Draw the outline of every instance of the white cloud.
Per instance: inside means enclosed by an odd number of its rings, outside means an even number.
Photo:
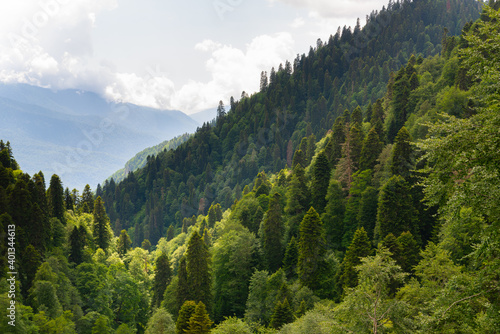
[[[376,8],[380,9],[389,2],[386,0],[338,0],[334,1],[330,0],[269,0],[271,3],[279,1],[293,6],[304,7],[311,11],[323,17],[332,18],[363,17],[371,12],[371,10]]]
[[[211,80],[205,83],[195,81],[191,81],[178,90],[172,100],[173,106],[189,113],[216,106],[219,100],[228,100],[231,95],[238,100],[243,90],[250,94],[259,90],[261,72],[269,70],[288,60],[292,61],[295,55],[293,49],[294,41],[290,33],[278,33],[274,35],[263,35],[256,37],[242,50],[228,45],[224,45],[210,40],[206,40],[196,45],[195,49],[212,53],[206,64],[206,69],[211,75]]]
[[[293,28],[299,28],[305,25],[306,22],[305,22],[304,18],[300,17],[296,17],[290,26]]]

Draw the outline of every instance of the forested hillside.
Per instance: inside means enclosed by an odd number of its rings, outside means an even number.
[[[136,247],[145,237],[155,244],[171,224],[179,231],[183,218],[206,213],[212,203],[219,203],[226,210],[239,198],[244,187],[251,184],[256,174],[262,171],[277,173],[286,166],[290,168],[294,151],[301,148],[308,164],[314,154],[313,146],[333,125],[335,120],[347,109],[350,113],[359,105],[363,111],[386,93],[387,81],[396,79],[390,75],[406,63],[412,54],[428,57],[439,54],[442,49],[441,41],[446,28],[449,35],[459,34],[462,25],[478,17],[479,2],[475,1],[434,1],[420,0],[418,1],[390,2],[388,8],[369,14],[367,25],[361,29],[359,24],[352,29],[344,27],[325,42],[319,41],[309,52],[262,75],[261,92],[250,97],[232,98],[228,113],[220,106],[216,126],[203,125],[187,143],[176,150],[160,154],[142,170],[129,175],[127,179],[118,184],[111,182],[103,185],[105,205],[113,225],[118,219],[122,227],[128,230]],[[402,122],[398,120],[389,130],[387,138],[391,144]]]
[[[481,13],[475,1],[404,1],[372,15],[369,24],[358,35],[378,24],[381,33],[349,56],[341,72],[333,56],[346,60],[346,50],[354,50],[356,30],[345,30],[305,55],[262,78],[261,92],[232,102],[229,113],[220,104],[216,124],[205,125],[177,149],[163,152],[121,182],[109,181],[93,193],[88,185],[81,193],[67,190],[57,175],[52,176],[47,188],[42,172],[29,176],[21,171],[9,142],[0,142],[0,222],[9,242],[15,243],[15,261],[8,257],[14,245],[2,243],[2,277],[16,270],[16,328],[0,322],[1,333],[408,333],[496,333],[500,327],[500,211],[500,143],[498,110],[500,106],[500,2],[491,0]],[[7,309],[12,301],[10,282],[2,278],[0,307]],[[420,33],[429,36],[427,48],[419,49],[417,40]],[[391,50],[400,38],[398,34],[408,34],[398,49]],[[369,65],[373,54],[388,58]],[[448,17],[447,29],[437,23],[443,17]],[[458,21],[465,23],[462,32],[458,34]]]

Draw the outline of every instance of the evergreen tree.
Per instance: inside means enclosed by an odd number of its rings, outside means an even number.
[[[349,135],[350,139],[350,150],[351,158],[354,168],[354,170],[358,170],[360,165],[361,154],[364,140],[364,135],[360,127],[355,123],[351,126]]]
[[[74,210],[74,204],[73,197],[72,197],[70,192],[68,188],[66,188],[64,194],[64,201],[66,210]]]
[[[345,141],[345,125],[342,120],[342,117],[337,117],[335,121],[333,126],[333,130],[331,138],[332,148],[331,153],[328,157],[332,168],[336,166],[342,156],[342,148]]]
[[[327,197],[327,204],[325,212],[322,216],[322,220],[325,226],[327,245],[335,250],[340,250],[343,231],[343,224],[345,209],[345,205],[344,194],[340,182],[332,179],[329,186]]]
[[[361,196],[357,218],[359,226],[364,228],[368,235],[371,241],[373,239],[376,222],[377,213],[378,197],[378,190],[373,187],[369,186],[362,192]]]
[[[204,303],[200,301],[196,306],[194,311],[189,319],[188,328],[185,332],[187,334],[206,334],[210,333],[210,328],[213,323],[210,319],[205,307]]]
[[[53,217],[58,218],[61,222],[65,223],[64,211],[65,213],[64,196],[64,191],[61,180],[58,176],[54,174],[51,178],[50,183],[48,190],[48,199],[50,216]]]
[[[109,246],[112,236],[111,229],[109,223],[109,219],[107,215],[105,210],[104,203],[100,196],[94,201],[93,218],[94,223],[93,226],[93,235],[97,247],[106,250]]]
[[[417,242],[411,233],[405,230],[397,239],[397,240],[401,246],[401,251],[398,259],[398,263],[403,271],[409,273],[413,273],[414,269],[413,268],[417,265],[420,258],[420,248]]]
[[[296,238],[293,236],[287,246],[286,249],[283,261],[283,268],[288,279],[294,278],[298,275],[296,270],[298,259],[298,244]]]
[[[383,145],[379,138],[379,135],[374,127],[372,127],[364,141],[363,146],[361,151],[360,164],[360,170],[364,170],[369,169],[373,170],[377,162],[377,160],[383,148]]]
[[[272,195],[269,205],[269,208],[266,213],[265,218],[262,223],[262,246],[265,260],[268,270],[274,272],[280,268],[283,256],[283,250],[282,239],[284,227],[282,207],[281,206],[281,195],[277,192]]]
[[[306,164],[306,160],[304,152],[300,149],[298,150],[296,150],[293,156],[292,166],[293,170],[299,163],[301,166],[305,166]]]
[[[311,194],[312,200],[312,205],[316,210],[319,214],[323,213],[326,206],[326,197],[328,189],[330,179],[331,171],[329,162],[326,155],[324,151],[323,151],[318,154],[312,168]]]
[[[171,280],[172,272],[169,261],[167,255],[162,252],[156,260],[155,274],[153,284],[153,292],[152,303],[153,307],[160,307],[165,291]]]
[[[270,326],[276,329],[280,329],[285,324],[293,322],[294,318],[294,314],[292,309],[289,303],[287,297],[282,301],[284,302],[278,301],[276,304],[273,314],[271,318]]]
[[[289,218],[288,221],[288,240],[292,236],[297,236],[300,223],[306,211],[309,204],[310,197],[306,183],[305,172],[303,168],[300,164],[297,164],[294,169],[287,192],[287,204],[285,208],[285,211]]]
[[[372,252],[371,243],[366,232],[363,228],[359,228],[354,234],[352,241],[345,254],[342,264],[342,271],[340,279],[340,282],[344,291],[348,288],[355,287],[358,283],[357,273],[356,268],[361,262],[361,258],[371,255]]]
[[[351,115],[351,119],[352,125],[355,125],[359,128],[361,128],[362,124],[362,111],[360,107],[358,105],[353,111]]]
[[[170,225],[168,229],[167,228],[166,237],[167,241],[169,241],[173,239],[175,235],[175,227],[174,229],[173,225]]]
[[[211,291],[210,255],[203,240],[197,231],[195,231],[189,240],[186,253],[186,266],[188,282],[187,286],[189,287],[190,295],[194,301],[201,301],[210,308],[212,298]]]
[[[147,239],[144,239],[141,244],[141,248],[147,251],[149,251],[150,250],[152,245],[151,246],[151,242]]]
[[[92,213],[92,211],[94,207],[94,197],[91,191],[91,187],[87,184],[85,187],[81,197],[81,199],[78,204],[79,206],[79,210],[84,213]]]
[[[179,311],[185,302],[190,299],[190,290],[187,271],[186,258],[184,255],[179,261],[178,276],[178,282],[176,294],[177,307],[177,311]]]
[[[83,235],[82,237],[80,229],[76,226],[74,226],[70,234],[69,239],[70,249],[70,253],[68,257],[68,260],[75,263],[77,265],[83,262],[84,240]]]
[[[410,186],[400,175],[391,177],[381,189],[380,192],[377,213],[377,220],[375,230],[375,236],[376,240],[382,240],[387,234],[391,233],[398,235],[405,231],[409,231],[414,235],[418,235],[418,214],[413,205]]]
[[[300,237],[298,247],[298,259],[297,270],[299,279],[303,285],[313,290],[319,288],[320,278],[322,267],[323,257],[325,253],[325,247],[324,226],[317,212],[311,207],[300,224]]]
[[[188,300],[184,302],[180,308],[176,323],[176,331],[178,334],[185,333],[188,329],[189,325],[189,321],[192,315],[194,314],[197,304],[193,301]]]
[[[123,257],[130,249],[132,242],[126,230],[122,230],[118,238],[117,245],[117,250],[118,254]]]
[[[397,133],[403,126],[406,121],[410,111],[409,110],[408,105],[410,93],[410,83],[404,67],[402,67],[396,75],[395,80],[393,87],[393,96],[391,104],[391,112],[393,117],[390,122],[388,126],[388,139],[392,144]]]
[[[409,133],[407,129],[403,126],[399,131],[395,139],[393,150],[391,154],[392,161],[390,167],[392,175],[400,175],[406,179],[408,179],[411,171],[413,167],[413,149],[411,143],[411,138]]]

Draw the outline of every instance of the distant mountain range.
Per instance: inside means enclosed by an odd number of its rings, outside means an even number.
[[[43,169],[47,181],[54,172],[61,177],[67,187],[82,190],[87,182],[93,189],[110,175],[124,166],[127,161],[141,150],[185,133],[192,133],[201,124],[180,111],[174,110],[162,110],[125,103],[117,103],[109,102],[97,94],[79,90],[66,90],[58,91],[22,84],[0,84],[0,139],[11,142],[16,158],[25,172],[32,174]]]

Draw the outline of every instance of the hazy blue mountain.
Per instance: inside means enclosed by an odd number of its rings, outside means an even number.
[[[217,108],[211,108],[213,109],[208,109],[192,114],[188,115],[196,121],[201,125],[206,122],[210,122],[216,118],[217,112]]]
[[[15,151],[16,158],[26,172],[31,174],[43,170],[48,180],[53,172],[58,174],[65,182],[64,186],[81,190],[87,182],[94,190],[96,185],[118,169],[123,168],[124,164],[139,151],[185,133],[193,133],[200,124],[183,113],[175,110],[162,110],[134,105],[108,102],[97,94],[78,90],[53,91],[49,89],[22,84],[0,84],[0,138],[10,141]]]

